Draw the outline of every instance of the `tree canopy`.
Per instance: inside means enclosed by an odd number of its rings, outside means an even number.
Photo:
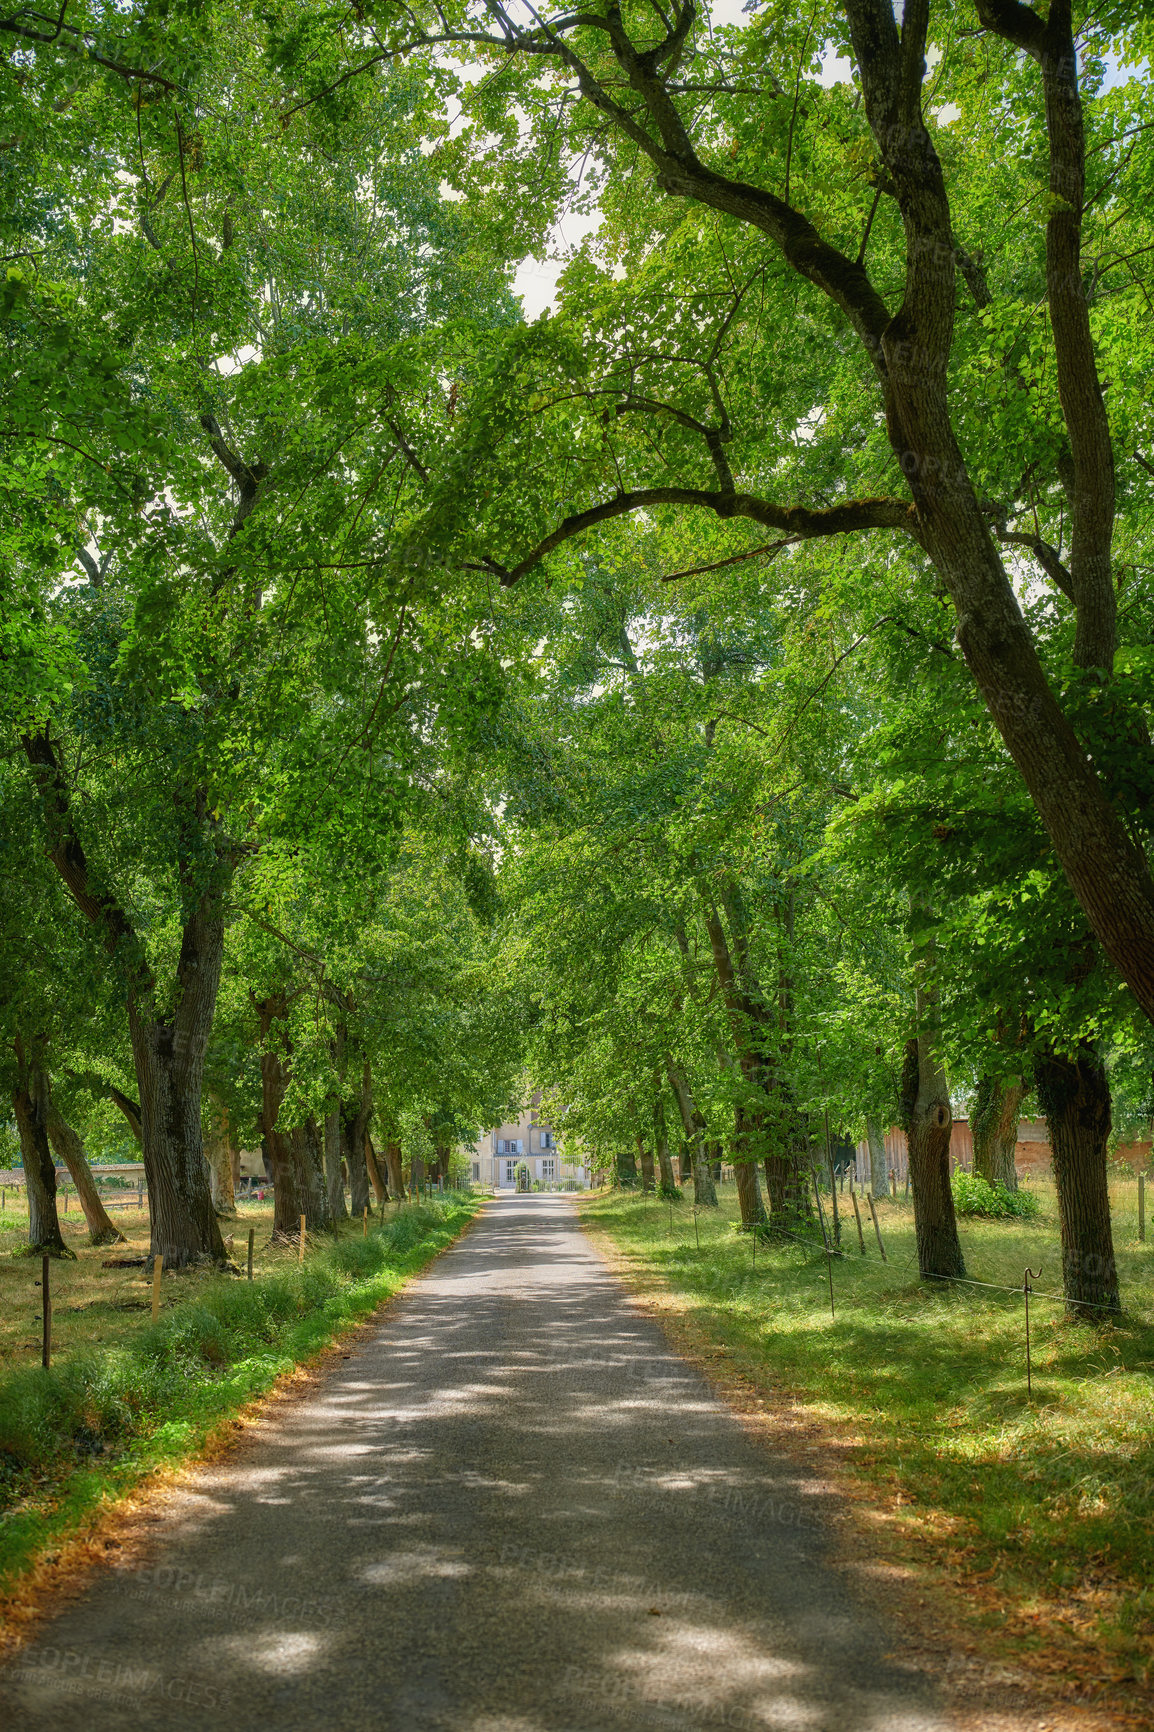
[[[174,1264],[225,1258],[206,1165],[222,1133],[262,1138],[276,1175],[279,1226],[343,1209],[342,1158],[358,1198],[399,1184],[403,1150],[467,1143],[537,1085],[553,1090],[572,1139],[605,1160],[637,1147],[668,1190],[681,1144],[707,1203],[716,1159],[733,1160],[750,1231],[805,1218],[824,1129],[870,1137],[892,1119],[908,1132],[924,1274],[963,1272],[947,1173],[953,1107],[1037,1094],[1055,1145],[1070,1303],[1117,1304],[1104,1176],[1113,1089],[1129,1120],[1147,1109],[1154,991],[1149,523],[1149,23],[1126,10],[1004,0],[754,6],[739,16],[644,0],[571,14],[476,4],[163,8],[91,2],[54,15],[23,7],[0,21],[4,375],[0,385],[3,754],[6,1077],[25,1153],[44,1177],[38,1242],[55,1242],[47,1123],[55,1088],[80,1117],[119,1112],[148,1168],[155,1252]],[[550,309],[527,323],[510,285],[574,213],[592,230],[565,262]]]

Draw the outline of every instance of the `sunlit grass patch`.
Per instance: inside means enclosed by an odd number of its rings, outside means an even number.
[[[991,1286],[934,1285],[918,1279],[911,1208],[903,1201],[878,1205],[889,1262],[882,1262],[866,1216],[866,1256],[860,1254],[850,1199],[840,1197],[843,1257],[833,1260],[834,1316],[830,1314],[829,1268],[821,1244],[768,1246],[736,1231],[736,1204],[731,1192],[717,1212],[700,1212],[696,1244],[693,1221],[656,1203],[618,1193],[589,1199],[583,1209],[640,1271],[661,1276],[709,1339],[729,1348],[733,1365],[756,1384],[797,1395],[828,1428],[853,1474],[887,1516],[892,1545],[917,1559],[931,1558],[965,1589],[975,1617],[1068,1674],[1070,1691],[1143,1683],[1154,1660],[1154,1247],[1138,1244],[1135,1185],[1114,1182],[1114,1214],[1125,1315],[1096,1328],[1067,1318],[1062,1304],[1041,1296],[1031,1299],[1032,1401],[1027,1394],[1022,1278],[1025,1268],[1042,1269],[1039,1289],[1060,1290],[1060,1252],[1052,1187],[1036,1183],[1037,1214],[1027,1219],[964,1218],[960,1230],[970,1278]]]

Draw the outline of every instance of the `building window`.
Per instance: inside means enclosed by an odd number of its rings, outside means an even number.
[[[540,1138],[540,1144],[542,1148],[549,1149],[555,1147],[551,1132],[542,1130]]]
[[[472,1176],[473,1182],[480,1182],[481,1169],[479,1160],[472,1163]]]
[[[506,1160],[505,1165],[505,1183],[509,1185],[514,1185],[516,1181],[516,1166],[517,1164],[515,1160]]]
[[[543,1159],[540,1163],[541,1175],[542,1181],[550,1181],[554,1180],[556,1175],[555,1170],[556,1164],[553,1158]]]

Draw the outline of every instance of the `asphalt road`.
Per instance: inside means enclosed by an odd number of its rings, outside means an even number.
[[[391,1732],[679,1732],[686,1728],[855,1732],[944,1732],[950,1723],[923,1680],[889,1655],[895,1643],[830,1568],[813,1486],[751,1436],[625,1295],[559,1195],[501,1199],[386,1312],[376,1333],[302,1400],[288,1402],[226,1458],[197,1472],[188,1491],[166,1499],[154,1538],[132,1566],[103,1570],[0,1679],[0,1724],[24,1732],[219,1726],[230,1732],[378,1728]]]

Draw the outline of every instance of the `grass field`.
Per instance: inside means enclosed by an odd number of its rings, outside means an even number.
[[[733,1371],[756,1387],[797,1397],[836,1445],[850,1484],[887,1517],[873,1540],[897,1559],[964,1588],[967,1615],[1075,1698],[1106,1692],[1137,1701],[1144,1697],[1154,1666],[1154,1244],[1137,1243],[1137,1182],[1112,1182],[1113,1215],[1126,1315],[1095,1329],[1066,1319],[1060,1303],[1031,1300],[1033,1400],[1027,1398],[1022,1280],[1025,1268],[1042,1269],[1040,1288],[1061,1287],[1055,1199],[1048,1181],[1033,1185],[1042,1207],[1034,1222],[961,1221],[969,1277],[1018,1289],[1010,1293],[974,1286],[936,1287],[917,1280],[911,1207],[899,1201],[878,1205],[889,1262],[881,1262],[866,1214],[867,1257],[860,1256],[849,1197],[841,1198],[845,1258],[833,1261],[835,1316],[831,1319],[826,1255],[818,1247],[765,1248],[736,1231],[736,1200],[727,1186],[720,1209],[698,1214],[698,1247],[691,1208],[617,1192],[588,1198],[581,1206],[589,1226],[606,1233],[643,1288],[658,1288],[701,1346],[720,1347]]]
[[[10,1204],[0,1218],[0,1611],[18,1613],[25,1583],[38,1562],[156,1468],[175,1465],[195,1454],[246,1405],[373,1311],[463,1228],[480,1200],[451,1194],[430,1204],[390,1209],[372,1221],[366,1238],[360,1222],[310,1240],[301,1266],[294,1246],[269,1245],[272,1203],[246,1205],[225,1232],[243,1269],[249,1225],[255,1226],[254,1278],[202,1270],[163,1274],[160,1319],[151,1320],[151,1281],[143,1269],[104,1268],[106,1260],[143,1255],[147,1248],[148,1219],[132,1210],[116,1213],[129,1245],[92,1249],[80,1220],[65,1235],[77,1256],[52,1262],[53,1354],[49,1371],[41,1367],[40,1260],[18,1255],[27,1231],[27,1215]]]

